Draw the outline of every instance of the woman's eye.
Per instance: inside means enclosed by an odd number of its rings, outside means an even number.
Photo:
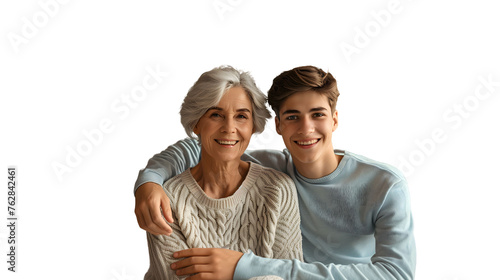
[[[209,116],[215,118],[221,117],[221,115],[217,113],[213,113]]]
[[[249,118],[245,115],[238,115],[237,118],[243,119],[247,119]]]

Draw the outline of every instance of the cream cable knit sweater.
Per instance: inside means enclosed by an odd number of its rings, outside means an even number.
[[[219,248],[223,247],[242,252],[252,250],[256,255],[270,258],[293,259],[303,260],[302,255],[302,241],[300,229],[300,218],[295,187],[292,180],[286,175],[278,171],[251,163],[248,174],[239,189],[230,197],[219,199],[212,199],[205,194],[192,176],[189,170],[165,182],[163,188],[170,199],[174,220],[172,225],[173,233],[169,236],[161,235],[157,236],[147,233],[150,261],[150,267],[144,279],[183,279],[176,276],[169,265],[178,260],[173,258],[173,253],[180,250],[190,248]]]

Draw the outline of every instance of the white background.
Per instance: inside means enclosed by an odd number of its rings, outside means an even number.
[[[498,237],[498,177],[500,102],[500,53],[498,8],[490,1],[379,0],[375,1],[249,1],[245,0],[165,1],[2,1],[0,7],[0,65],[1,119],[0,172],[4,176],[0,199],[1,224],[0,229],[0,279],[141,279],[149,265],[145,232],[137,226],[134,212],[133,186],[138,172],[152,155],[185,136],[179,120],[178,111],[183,97],[201,73],[225,63],[252,73],[261,89],[266,92],[275,76],[296,66],[315,65],[329,71],[337,78],[340,95],[338,106],[340,127],[334,134],[334,148],[344,149],[395,165],[405,170],[410,186],[417,244],[417,279],[463,280],[468,279],[498,279],[497,267],[500,244]],[[8,165],[17,165],[18,262],[16,275],[7,271],[7,172]],[[284,148],[271,123],[266,132],[252,141],[251,148]],[[169,77],[160,77],[155,89],[138,96],[137,89],[150,74],[147,69],[158,69]],[[112,126],[91,144],[84,133],[94,134],[103,120]],[[488,91],[480,79],[493,81]],[[53,166],[59,166],[59,178]],[[79,148],[81,159],[74,156]],[[123,102],[131,97],[130,106]]]

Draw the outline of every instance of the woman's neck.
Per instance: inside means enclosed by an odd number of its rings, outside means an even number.
[[[200,163],[190,170],[193,177],[198,184],[209,197],[217,199],[230,196],[235,193],[244,180],[249,170],[249,163],[240,160],[225,162],[214,160],[202,156]]]

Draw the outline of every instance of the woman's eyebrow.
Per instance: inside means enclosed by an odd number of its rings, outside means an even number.
[[[219,107],[211,107],[206,111],[215,110],[222,111],[223,109]]]
[[[241,108],[239,109],[235,110],[238,112],[251,112],[250,109],[246,108]],[[223,109],[219,107],[212,107],[207,110],[208,111],[212,110],[223,111]]]

